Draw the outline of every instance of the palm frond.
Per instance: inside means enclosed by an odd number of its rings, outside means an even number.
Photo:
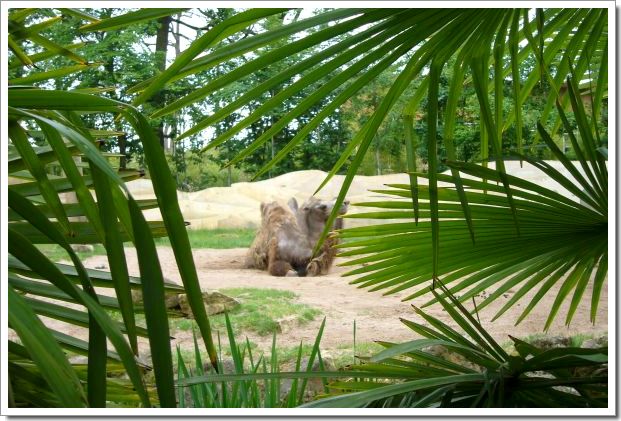
[[[26,299],[14,292],[11,308],[25,307],[32,319],[44,315],[87,328],[88,341],[51,330],[39,322],[42,333],[36,337],[15,320],[12,326],[30,353],[43,341],[49,341],[50,350],[59,361],[56,365],[42,363],[47,356],[43,353],[35,355],[36,371],[30,371],[31,382],[24,383],[13,378],[12,391],[15,405],[33,399],[23,388],[36,383],[49,392],[51,405],[78,406],[83,405],[56,384],[59,379],[67,380],[68,376],[58,374],[58,366],[62,364],[86,382],[85,395],[89,406],[101,407],[111,400],[126,402],[134,397],[143,406],[175,406],[168,322],[164,300],[164,290],[200,290],[172,180],[163,156],[146,120],[136,109],[95,95],[19,87],[24,84],[68,74],[78,68],[73,67],[44,73],[30,72],[12,81],[15,85],[9,92],[10,157],[9,174],[10,243],[9,274],[11,287],[30,294]],[[159,168],[153,181],[159,200],[135,202],[123,181],[143,176],[139,171],[118,171],[112,167],[94,139],[105,133],[89,130],[81,121],[80,112],[120,115],[131,124],[144,145],[148,164]],[[90,66],[81,56],[38,35],[43,26],[56,24],[57,18],[27,27],[12,13],[10,31],[15,40],[37,43],[48,51],[35,57],[35,61],[62,55],[79,62],[79,66]],[[185,289],[164,282],[152,238],[169,232],[173,234]],[[75,243],[99,243],[106,249],[111,273],[87,270],[71,247]],[[157,390],[156,398],[146,387],[140,367],[146,368],[138,359],[138,335],[149,337]],[[122,363],[131,383],[128,396],[120,398],[122,394],[107,378],[107,362],[110,355]],[[192,303],[206,346],[216,358],[203,302],[199,295]],[[122,245],[127,241],[136,243],[142,279],[129,277]],[[71,259],[72,265],[63,265],[52,261],[38,249],[37,244],[59,244]],[[69,364],[66,357],[54,351],[61,348],[87,354],[89,363],[85,372]],[[162,208],[163,221],[146,223],[140,210],[155,206]],[[33,360],[29,356],[26,360],[13,361],[12,377],[24,371]],[[136,308],[132,302],[130,289],[143,290],[144,307]],[[114,288],[116,297],[112,298],[95,293],[94,286]],[[135,325],[135,310],[144,311],[147,322],[146,328]],[[58,195],[63,192],[75,192],[76,203],[63,203]],[[113,321],[105,309],[121,310],[122,322]],[[53,300],[83,306],[85,311],[57,304]],[[52,175],[49,170],[52,166],[62,171],[62,177]],[[126,17],[131,19],[150,18],[141,15]],[[85,217],[81,222],[73,220],[76,216]],[[107,349],[108,339],[114,348]]]
[[[444,323],[417,309],[417,313],[428,321],[433,320],[433,328],[411,321],[403,321],[406,325],[425,338],[399,344],[381,343],[387,348],[363,363],[348,367],[359,379],[333,382],[328,385],[330,393],[301,406],[315,408],[356,407],[460,408],[471,407],[481,408],[498,407],[526,408],[543,407],[574,408],[601,408],[607,405],[606,387],[608,378],[604,367],[608,360],[606,347],[593,349],[577,348],[559,348],[544,350],[512,337],[518,355],[509,355],[488,334],[485,328],[475,320],[443,284],[439,283],[439,289],[443,292],[433,291],[436,298],[446,311],[452,312],[453,320],[472,341],[464,341],[463,336]],[[388,384],[368,376],[377,373],[399,373],[403,382]],[[587,367],[586,374],[578,374]],[[446,354],[437,356],[439,350]],[[369,374],[359,376],[360,372]]]
[[[480,311],[510,289],[519,289],[513,298],[502,307],[495,317],[499,317],[529,292],[539,288],[518,319],[519,324],[552,288],[559,289],[544,328],[549,327],[564,301],[573,293],[565,322],[570,323],[588,285],[594,283],[598,286],[591,296],[591,315],[595,318],[604,277],[606,260],[608,238],[606,188],[600,183],[606,180],[594,151],[596,142],[589,127],[581,129],[583,146],[575,142],[583,168],[601,175],[586,177],[578,164],[569,160],[555,145],[543,126],[539,125],[540,134],[558,158],[564,173],[544,161],[524,156],[519,158],[532,165],[568,191],[569,196],[500,171],[462,162],[447,162],[450,168],[468,176],[461,179],[477,240],[475,244],[469,244],[469,226],[461,210],[463,202],[454,179],[446,175],[435,176],[445,184],[434,197],[434,185],[419,186],[421,217],[432,219],[414,224],[407,222],[343,230],[340,234],[345,243],[339,246],[347,249],[341,256],[366,256],[348,261],[346,265],[365,265],[347,273],[359,276],[354,282],[388,294],[409,289],[415,290],[405,300],[413,299],[429,292],[428,282],[440,277],[453,295],[459,293],[461,302],[465,302],[485,290],[495,290],[477,306]],[[377,191],[393,196],[395,201],[359,203],[359,206],[380,208],[374,212],[365,212],[351,216],[359,218],[411,219],[408,201],[395,199],[411,198],[411,187],[407,185],[391,185],[392,189]],[[439,224],[442,234],[440,250],[434,252],[434,219]],[[440,274],[434,272],[433,259],[439,257]],[[571,100],[578,113],[583,113],[581,102]],[[515,233],[514,222],[516,218],[520,228],[519,235]],[[432,179],[431,174],[416,174],[421,178]],[[373,239],[356,240],[373,235]],[[433,203],[439,204],[434,212]]]
[[[606,9],[545,9],[532,13],[527,9],[385,9],[353,10],[339,9],[260,34],[255,42],[241,40],[226,47],[231,53],[227,55],[224,48],[207,51],[208,42],[203,49],[207,54],[191,63],[185,56],[172,65],[170,74],[158,78],[157,83],[173,83],[182,77],[190,77],[209,66],[225,62],[241,52],[255,52],[247,62],[189,95],[165,106],[156,116],[180,110],[240,79],[249,78],[257,71],[275,64],[288,56],[324,43],[329,47],[307,55],[296,66],[288,67],[266,82],[256,83],[250,80],[250,90],[220,110],[199,122],[178,138],[194,135],[241,109],[273,87],[279,86],[279,92],[251,114],[237,122],[206,147],[213,148],[233,140],[238,133],[262,116],[269,115],[273,107],[284,102],[293,104],[290,111],[275,121],[246,148],[230,161],[229,165],[237,164],[287,126],[322,98],[335,98],[323,106],[316,117],[301,126],[299,134],[256,174],[263,174],[310,134],[326,117],[378,75],[385,64],[396,62],[403,64],[387,95],[361,130],[348,143],[343,153],[318,190],[352,158],[339,198],[345,197],[347,189],[381,123],[417,75],[421,82],[417,97],[421,89],[427,89],[431,105],[437,85],[437,72],[428,71],[455,58],[457,71],[453,82],[450,112],[463,84],[474,84],[481,109],[481,156],[486,167],[489,147],[493,150],[496,166],[506,191],[516,232],[522,231],[511,187],[504,175],[501,135],[515,123],[520,146],[523,122],[520,109],[539,81],[548,78],[550,67],[556,69],[543,118],[551,112],[557,99],[561,81],[572,71],[578,81],[590,68],[589,79],[595,81],[606,68],[600,64],[605,56],[603,41],[607,38]],[[509,75],[520,80],[515,67],[527,57],[535,57],[538,63],[537,70],[521,83],[514,83],[513,97],[504,98],[502,81]],[[473,239],[475,232],[457,169],[453,169],[453,176]],[[264,54],[262,39],[283,40],[295,34],[296,41]],[[452,124],[448,115],[444,134],[448,152],[453,155],[451,144]],[[298,98],[300,89],[317,84],[314,94]],[[504,99],[511,100],[514,112],[502,113]],[[489,92],[494,92],[495,108],[489,100]],[[435,127],[428,113],[428,129]],[[567,57],[577,60],[570,69]],[[435,174],[430,170],[430,183],[434,184]],[[405,114],[413,115],[415,110],[409,107]],[[494,72],[493,82],[489,80],[490,69]],[[334,23],[329,28],[321,28],[328,22]],[[199,53],[198,43],[192,54]],[[173,68],[182,72],[174,75]],[[316,31],[302,32],[315,27]],[[435,198],[430,206],[435,209]]]

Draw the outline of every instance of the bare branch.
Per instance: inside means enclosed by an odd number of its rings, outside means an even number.
[[[193,41],[194,40],[181,33],[173,32],[172,33],[173,37],[176,39],[180,38],[178,37],[184,38],[189,41]]]
[[[196,31],[203,31],[207,29],[209,29],[210,26],[208,25],[203,27],[199,27],[192,25],[189,24],[178,19],[174,19],[171,21],[185,26]]]

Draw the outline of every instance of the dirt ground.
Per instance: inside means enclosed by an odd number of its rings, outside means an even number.
[[[321,350],[328,350],[349,345],[353,342],[353,324],[355,319],[357,328],[356,339],[357,343],[377,341],[403,342],[417,338],[416,334],[400,322],[399,318],[422,321],[412,310],[411,305],[419,306],[428,301],[428,296],[407,302],[400,301],[412,291],[383,297],[382,292],[370,292],[348,283],[354,278],[340,276],[346,269],[335,265],[327,276],[298,278],[286,277],[273,277],[264,272],[243,267],[244,248],[223,250],[208,249],[194,249],[194,255],[202,290],[238,287],[271,288],[289,290],[298,295],[298,301],[320,310],[326,317],[326,321]],[[556,295],[554,291],[550,292],[525,320],[517,326],[513,325],[532,294],[528,295],[497,320],[491,323],[492,316],[511,296],[511,291],[483,310],[479,314],[482,323],[500,343],[509,340],[508,335],[520,337],[542,332],[549,309]],[[601,297],[597,321],[593,325],[589,320],[591,289],[585,291],[584,298],[568,328],[564,324],[569,299],[561,309],[555,321],[547,333],[551,335],[569,336],[577,334],[599,334],[607,332],[608,306],[607,283]],[[320,316],[304,326],[296,326],[278,335],[277,342],[279,346],[296,346],[302,341],[309,346],[313,343],[322,320]],[[162,264],[164,276],[174,282],[181,283],[172,251],[169,247],[157,247]],[[261,336],[249,331],[242,334],[258,345],[261,350],[270,350],[272,336]],[[189,350],[192,346],[192,332],[178,330],[170,333],[175,337],[174,342]],[[450,318],[439,305],[433,305],[425,309],[433,316],[450,323]],[[106,256],[95,256],[85,261],[88,267],[107,267]],[[135,249],[127,249],[128,267],[137,268]],[[131,274],[139,275],[136,268]]]

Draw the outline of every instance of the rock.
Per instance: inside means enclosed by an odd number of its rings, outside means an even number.
[[[305,390],[305,400],[309,400],[314,396],[320,393],[324,392],[324,386],[323,379],[319,377],[307,379],[307,382]],[[329,354],[322,354],[323,370],[321,370],[318,358],[315,358],[312,365],[311,371],[336,371],[334,360]],[[290,379],[282,379],[280,386],[280,398],[285,399],[291,391],[292,386],[294,379],[288,378]],[[294,372],[296,364],[294,360],[283,367],[282,367],[281,371],[286,372]],[[306,372],[309,361],[309,357],[303,357],[300,363],[300,367],[299,371]],[[302,385],[303,379],[298,379],[298,392],[299,394],[299,389]],[[324,380],[329,383],[333,378]]]
[[[591,338],[592,339],[585,340],[581,346],[583,348],[588,348],[592,349],[596,348],[607,347],[608,345],[608,339],[607,335],[603,335],[603,336]]]
[[[90,253],[94,252],[94,246],[90,244],[72,244],[71,247],[75,252],[86,253]]]
[[[297,327],[299,324],[299,320],[297,315],[290,315],[276,320],[277,326],[276,331],[279,333],[285,333],[289,332],[293,328]]]
[[[68,360],[70,364],[75,365],[87,365],[88,363],[88,357],[84,355],[73,355],[75,356],[71,356]]]
[[[581,347],[584,348],[594,349],[599,347],[599,346],[596,339],[587,339],[589,340],[585,340],[582,344]]]
[[[232,358],[226,358],[221,361],[223,372],[222,374],[232,374],[236,372],[235,366],[234,362]],[[213,367],[207,355],[202,356],[203,362],[203,367],[204,373],[210,373]]]
[[[165,304],[167,309],[172,309],[179,308],[179,294],[175,292],[165,292]],[[134,304],[139,305],[143,304],[142,291],[138,289],[132,289],[131,292],[132,300]]]
[[[536,347],[543,350],[553,349],[554,348],[567,347],[571,346],[571,338],[567,337],[559,336],[550,336],[546,337],[536,338],[527,342]]]
[[[165,302],[166,308],[171,309],[180,307],[179,306],[179,294],[175,293],[165,293]]]
[[[203,292],[202,294],[206,309],[207,315],[212,315],[221,313],[235,309],[235,308],[241,304],[236,300],[217,291],[211,292]],[[187,299],[187,294],[179,294],[179,307],[184,315],[189,318],[193,318],[193,315]]]
[[[132,289],[131,292],[132,302],[135,304],[142,304],[142,291],[138,289]]]
[[[477,371],[481,371],[481,367],[478,365],[473,363],[459,354],[455,352],[450,351],[445,347],[441,345],[435,345],[423,348],[420,350],[436,357],[441,358],[445,360]]]

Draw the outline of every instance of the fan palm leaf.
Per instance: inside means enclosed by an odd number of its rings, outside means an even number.
[[[495,290],[476,306],[480,311],[508,291],[515,289],[515,294],[496,314],[495,319],[512,307],[529,292],[538,289],[525,306],[516,323],[521,322],[554,286],[558,291],[545,324],[547,330],[565,300],[570,300],[565,322],[570,323],[589,284],[593,286],[590,314],[594,323],[607,270],[608,215],[607,204],[606,166],[596,154],[596,150],[603,147],[592,134],[592,124],[586,120],[582,103],[571,98],[578,119],[583,125],[579,144],[570,127],[565,127],[574,141],[579,162],[570,161],[559,149],[543,126],[539,124],[539,134],[559,160],[564,173],[545,161],[523,156],[519,157],[541,171],[570,194],[564,194],[497,170],[462,162],[448,162],[449,167],[469,176],[461,178],[476,237],[474,244],[470,240],[468,227],[454,179],[447,175],[436,175],[445,185],[438,188],[437,224],[444,237],[440,241],[441,249],[435,253],[432,248],[434,218],[432,186],[419,186],[421,217],[431,219],[419,223],[403,222],[343,230],[340,235],[346,242],[339,247],[347,248],[341,256],[366,256],[348,261],[346,265],[365,264],[347,273],[360,276],[353,282],[388,294],[406,290],[415,290],[405,300],[413,299],[428,293],[433,287],[427,282],[439,275],[453,294],[459,294],[462,303],[489,289]],[[390,201],[359,203],[362,207],[375,207],[382,210],[351,215],[356,218],[401,219],[412,220],[410,200],[392,200]],[[411,198],[410,185],[391,185],[392,189],[376,191],[398,198]],[[437,275],[431,270],[432,255],[441,258],[441,271]],[[574,97],[575,81],[568,79],[570,97]],[[513,203],[509,202],[505,183],[509,184]],[[515,218],[520,228],[519,234],[515,232]],[[431,178],[431,174],[417,174],[422,178]],[[559,104],[559,111],[566,122],[566,117]]]
[[[387,63],[402,63],[391,87],[361,130],[349,141],[342,155],[318,190],[352,157],[336,205],[343,200],[379,126],[415,77],[423,81],[403,114],[408,134],[418,105],[426,92],[428,174],[412,173],[409,184],[380,192],[409,200],[360,205],[401,210],[362,214],[355,217],[411,219],[413,207],[415,221],[342,231],[342,239],[376,236],[370,240],[347,243],[343,257],[372,253],[347,264],[366,264],[348,273],[360,275],[355,283],[390,293],[414,288],[409,300],[430,291],[429,281],[442,277],[453,293],[460,292],[463,301],[492,286],[499,289],[479,305],[486,308],[501,292],[526,282],[516,295],[520,297],[537,286],[542,287],[517,321],[521,321],[554,285],[560,290],[544,327],[548,328],[563,301],[573,294],[566,320],[570,322],[587,285],[584,279],[598,273],[590,314],[595,317],[604,270],[597,270],[599,262],[605,263],[607,230],[607,178],[604,154],[596,152],[602,146],[595,119],[589,119],[579,99],[581,90],[576,81],[586,79],[599,99],[606,89],[607,9],[392,9],[388,10],[362,9],[339,17],[330,11],[260,35],[275,38],[298,33],[298,39],[261,56],[257,48],[247,63],[155,113],[159,116],[179,110],[201,98],[283,58],[333,38],[333,47],[305,55],[299,65],[286,69],[265,82],[253,84],[250,91],[179,136],[190,136],[241,108],[274,86],[283,86],[277,95],[208,144],[208,149],[223,144],[284,100],[295,104],[229,164],[238,163],[306,111],[321,98],[334,97],[258,174],[263,174],[273,164],[286,156],[320,121],[377,76]],[[541,121],[556,111],[556,122],[547,131],[540,125],[537,135],[565,166],[572,179],[518,151],[519,158],[535,165],[577,197],[578,202],[505,173],[506,152],[500,143],[504,132],[514,124],[517,130],[516,147],[521,148],[522,106],[538,82],[550,84]],[[457,105],[464,85],[472,83],[480,106],[482,134],[481,165],[456,162],[453,138]],[[455,63],[445,115],[438,115],[438,78],[450,59]],[[570,136],[581,169],[560,154],[552,139],[561,125]],[[183,62],[186,77],[201,69],[199,62],[213,64],[232,59],[223,46],[192,62]],[[449,159],[450,177],[438,174],[437,142],[439,117],[445,119],[442,135]],[[534,58],[537,68],[522,81],[518,64],[527,57]],[[571,102],[581,141],[574,135],[562,108]],[[317,84],[314,94],[297,100],[293,97],[303,88]],[[245,39],[226,48],[243,54],[249,41]],[[506,99],[503,91],[506,77],[512,78],[513,95]],[[173,84],[177,77],[161,74],[153,82]],[[314,25],[333,23],[332,27],[307,33],[301,32]],[[503,109],[504,100],[510,100],[513,110],[505,115]],[[561,95],[562,84],[568,75],[567,94]],[[487,169],[488,158],[494,158],[495,170]],[[418,186],[418,178],[427,178],[427,186]],[[357,38],[356,29],[370,35]],[[416,158],[409,155],[411,169]],[[408,143],[415,141],[410,131]],[[328,220],[324,236],[331,225]],[[440,187],[440,181],[451,185]]]
[[[72,73],[80,69],[72,66],[52,72],[32,72],[12,81],[8,94],[9,160],[9,270],[11,327],[24,345],[25,352],[11,362],[12,399],[16,405],[32,402],[32,396],[23,388],[35,385],[50,399],[41,400],[53,406],[106,406],[107,401],[136,402],[145,407],[155,406],[176,407],[168,322],[164,298],[164,290],[192,292],[190,302],[210,356],[215,362],[215,351],[184,224],[177,202],[174,183],[159,145],[145,117],[135,108],[96,95],[25,87],[24,85]],[[80,113],[112,113],[129,122],[142,142],[151,172],[157,201],[136,201],[123,182],[144,175],[137,171],[117,171],[100,151],[94,136],[111,136],[107,133],[89,130],[82,121]],[[38,44],[46,49],[46,55],[30,58],[14,49],[15,56],[24,66],[38,60],[63,55],[82,64],[85,60],[72,51],[38,35],[41,25],[53,25],[60,19],[52,19],[27,27],[23,19],[33,11],[18,10],[9,17],[11,35],[14,40]],[[152,237],[170,234],[184,288],[164,281]],[[111,273],[86,269],[70,245],[76,243],[98,243],[105,247]],[[46,327],[39,321],[38,316],[52,317],[70,324],[88,328],[88,341]],[[107,375],[109,357],[119,361],[128,375],[131,387],[125,389],[127,396],[112,387]],[[68,266],[53,261],[38,249],[37,244],[57,244],[65,250],[72,263]],[[123,248],[128,240],[136,246],[141,278],[130,277]],[[148,367],[137,358],[139,352],[137,336],[147,336],[154,367]],[[88,355],[87,372],[74,370],[63,350]],[[121,25],[162,16],[160,9],[156,16],[148,12],[136,13],[105,25]],[[141,209],[160,207],[163,221],[146,223]],[[154,369],[156,387],[155,396],[145,385],[143,369]],[[136,308],[131,297],[131,289],[141,289],[145,306]],[[64,204],[59,193],[75,191],[76,203]],[[145,313],[146,327],[137,326],[134,315],[137,310]],[[120,310],[122,321],[113,321],[105,308]],[[94,286],[114,291],[104,295],[95,293]],[[50,165],[60,169],[63,176],[50,175]],[[26,372],[31,382],[18,380]],[[175,13],[178,9],[166,9],[165,14]],[[77,216],[84,218],[79,223],[72,219]],[[22,349],[13,341],[13,350]],[[114,349],[106,348],[108,339]],[[15,291],[27,294],[24,298]]]
[[[299,134],[257,174],[263,174],[309,134],[327,116],[377,76],[384,67],[393,62],[402,63],[399,74],[372,116],[357,135],[349,141],[344,152],[318,190],[341,168],[350,156],[354,154],[337,201],[342,202],[364,155],[383,120],[416,77],[422,80],[421,87],[427,88],[428,150],[430,164],[436,163],[435,135],[438,119],[433,116],[437,97],[438,74],[450,59],[455,59],[455,69],[445,119],[444,137],[448,153],[454,155],[451,140],[453,135],[455,103],[464,83],[473,83],[481,106],[482,143],[481,154],[485,167],[488,157],[488,146],[492,149],[500,179],[504,185],[516,232],[521,230],[510,187],[505,176],[500,140],[503,132],[514,123],[520,136],[523,124],[520,108],[538,82],[545,79],[551,84],[544,112],[544,118],[553,111],[564,79],[570,72],[569,58],[575,61],[572,65],[575,80],[588,78],[602,95],[604,82],[598,72],[605,74],[607,9],[560,9],[392,9],[386,10],[366,9],[329,11],[264,33],[258,37],[274,40],[297,34],[298,39],[262,56],[259,50],[265,43],[243,40],[213,50],[203,49],[208,54],[199,58],[178,60],[179,71],[156,76],[151,82],[162,86],[205,69],[205,65],[213,66],[251,51],[256,53],[231,73],[215,79],[199,90],[166,106],[154,115],[159,116],[175,112],[241,78],[250,77],[258,70],[291,55],[300,54],[306,49],[332,40],[331,46],[316,53],[305,54],[299,65],[284,70],[266,82],[251,84],[252,89],[221,110],[199,122],[178,138],[195,134],[245,106],[270,89],[280,85],[278,94],[211,142],[207,147],[212,148],[229,141],[244,128],[285,100],[294,104],[290,111],[276,121],[249,146],[229,163],[237,163],[305,112],[321,98],[332,97],[316,117],[301,127]],[[430,200],[434,251],[434,273],[438,272],[438,235],[435,197]],[[459,173],[455,168],[452,173],[472,237],[474,233],[466,196],[461,185]],[[502,114],[504,78],[510,75],[513,79],[512,113]],[[528,56],[534,57],[539,65],[526,79],[522,81],[516,66]],[[295,97],[302,87],[316,86],[315,94],[301,99]],[[436,173],[430,167],[430,195],[435,196]],[[230,27],[241,18],[236,15],[222,23],[222,27]],[[413,105],[404,111],[405,116],[413,115],[415,110]],[[148,87],[138,99],[143,101],[150,94]],[[307,30],[325,24],[333,24],[325,29]],[[559,117],[551,133],[555,134],[561,121]],[[361,38],[357,33],[363,31],[370,35]],[[494,72],[493,82],[489,80],[489,70]],[[519,135],[515,143],[522,145]],[[200,53],[192,49],[192,56]],[[493,103],[487,96],[493,94]]]
[[[398,344],[381,342],[386,349],[360,363],[347,367],[362,378],[378,373],[399,373],[403,382],[388,384],[379,379],[335,381],[329,384],[330,393],[301,406],[316,408],[355,407],[460,408],[469,407],[479,408],[502,407],[532,408],[545,407],[568,408],[605,408],[607,404],[607,348],[559,348],[543,350],[511,336],[516,352],[510,356],[466,310],[442,283],[434,292],[435,297],[465,334],[459,333],[449,326],[415,307],[414,311],[433,327],[403,319],[404,324],[424,338]]]

